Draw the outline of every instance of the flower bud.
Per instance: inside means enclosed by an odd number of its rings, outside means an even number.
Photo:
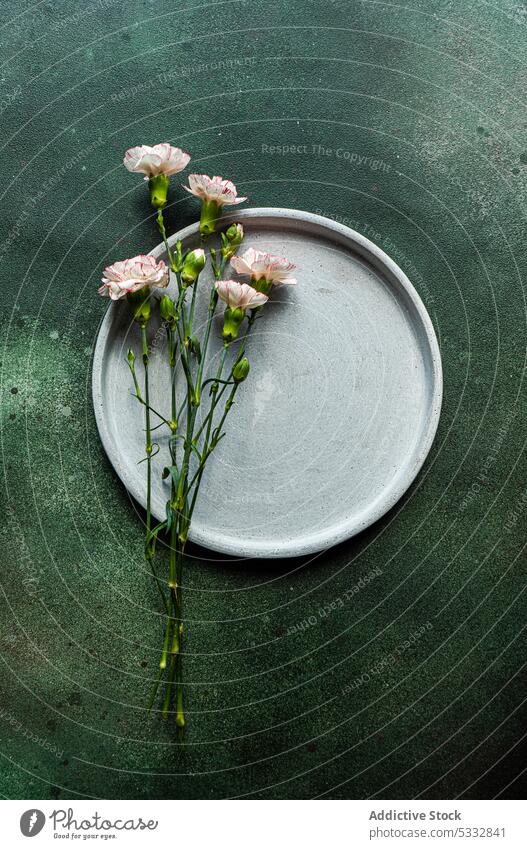
[[[206,263],[205,251],[200,248],[192,251],[185,257],[182,270],[182,282],[186,287],[193,285],[196,281],[200,273],[203,269]]]
[[[244,235],[243,225],[239,223],[233,223],[225,232],[225,234],[230,243],[238,246],[240,245]]]
[[[135,361],[135,355],[132,349],[129,349],[127,355],[127,360],[130,367],[131,368],[133,368]]]
[[[232,372],[232,376],[236,384],[243,382],[247,377],[249,373],[250,369],[250,365],[247,357],[243,357],[242,359],[238,361],[234,367]]]
[[[225,342],[233,342],[237,337],[240,327],[245,315],[245,310],[239,307],[231,309],[230,307],[226,307],[224,314],[224,323],[222,333],[222,337]]]
[[[220,211],[220,206],[215,200],[203,200],[202,204],[200,220],[200,233],[205,236],[209,236],[214,233],[216,224]]]
[[[221,250],[222,256],[226,259],[228,259],[235,254],[243,239],[244,235],[243,226],[239,223],[234,223],[223,233],[221,234],[222,246]]]
[[[128,293],[126,297],[133,314],[134,320],[141,326],[146,326],[150,318],[151,313],[150,296],[150,291],[149,287],[143,287],[142,289],[132,293]]]
[[[152,206],[156,209],[161,209],[167,204],[167,196],[169,184],[169,178],[166,174],[162,173],[157,175],[150,177],[149,182],[150,198]]]
[[[175,305],[173,301],[168,295],[164,295],[160,301],[160,314],[163,321],[172,326],[176,321],[176,310]]]

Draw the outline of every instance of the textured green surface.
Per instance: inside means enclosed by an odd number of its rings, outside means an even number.
[[[517,793],[524,719],[524,528],[527,515],[525,393],[524,218],[527,169],[525,95],[526,4],[413,0],[410,4],[349,1],[101,2],[2,0],[1,93],[2,456],[3,464],[0,727],[2,760],[0,792],[7,797],[257,797],[475,797]],[[108,261],[150,249],[158,240],[142,182],[119,164],[126,146],[168,140],[192,152],[194,170],[230,176],[253,204],[313,210],[349,223],[391,253],[417,286],[440,337],[445,375],[445,401],[436,443],[414,487],[392,513],[362,536],[308,562],[226,562],[195,549],[186,571],[188,737],[185,752],[176,750],[174,729],[144,711],[150,680],[157,664],[161,625],[155,591],[141,560],[142,520],[112,471],[99,444],[90,401],[90,356],[105,305],[95,294],[99,273]],[[192,221],[197,207],[174,182],[171,228]],[[349,591],[374,568],[381,572],[356,594]]]

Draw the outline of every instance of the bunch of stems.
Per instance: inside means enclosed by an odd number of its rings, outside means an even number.
[[[144,396],[140,390],[132,355],[128,356],[134,382],[135,396],[144,406],[145,426],[145,455],[147,474],[145,557],[161,595],[166,616],[159,670],[150,698],[149,709],[154,705],[160,686],[164,686],[161,711],[165,720],[174,715],[181,741],[185,724],[182,666],[184,630],[182,595],[182,580],[185,550],[193,514],[207,461],[224,435],[223,428],[239,385],[233,378],[233,371],[244,355],[247,338],[256,319],[256,310],[252,310],[247,319],[245,333],[239,341],[224,343],[215,375],[205,376],[206,360],[218,297],[216,288],[212,285],[202,343],[195,336],[195,313],[199,276],[191,286],[185,285],[181,275],[184,259],[180,242],[173,253],[168,243],[162,211],[158,210],[157,223],[164,241],[169,265],[177,281],[177,298],[173,300],[173,310],[170,320],[166,321],[168,362],[170,369],[170,416],[165,416],[151,406],[149,388],[149,353],[147,337],[147,320],[141,324],[142,356],[144,371]],[[152,527],[151,501],[152,485],[152,459],[159,447],[152,442],[152,431],[165,426],[169,431],[170,466],[164,468],[163,477],[170,477],[171,485],[165,520]],[[168,580],[165,585],[155,567],[154,561],[158,537],[161,532],[167,533],[169,543],[169,559]],[[221,280],[227,261],[222,252],[210,248],[209,257],[215,279]],[[182,370],[186,385],[180,400],[177,396],[177,375]],[[229,350],[233,345],[236,349],[226,375],[225,371]],[[198,425],[198,411],[206,409]],[[152,427],[152,415],[161,420]]]

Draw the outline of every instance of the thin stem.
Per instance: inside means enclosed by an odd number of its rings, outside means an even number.
[[[167,257],[172,271],[176,272],[173,256],[168,243],[164,221],[163,213],[161,207],[158,211],[157,219],[157,225],[164,242],[166,253],[167,251]]]
[[[176,679],[177,683],[176,700],[176,724],[178,727],[180,734],[180,742],[182,742],[182,738],[183,730],[186,724],[185,719],[183,698],[182,675],[182,656],[180,651],[176,658]]]
[[[191,516],[195,505],[206,461],[218,441],[209,449],[214,413],[229,383],[227,382],[223,386],[219,393],[215,393],[210,409],[194,439],[195,444],[206,426],[206,433],[204,445],[201,454],[202,460],[188,487],[188,492],[196,485],[191,504]],[[235,366],[243,357],[248,337],[256,318],[257,313],[254,309],[249,316],[247,328],[231,369],[231,375]],[[227,414],[233,403],[235,393],[238,385],[234,384],[229,397],[226,402],[224,414],[216,431],[219,435]],[[223,351],[219,369],[213,383],[213,390],[216,383],[221,377],[227,349],[227,344]]]
[[[193,285],[193,290],[191,302],[189,322],[191,328],[193,327],[194,315],[195,311],[196,299],[196,293],[197,293],[199,277],[197,278]]]
[[[162,656],[158,667],[162,670],[166,669],[168,654],[168,649],[170,641],[172,623],[171,612],[169,609],[167,612],[167,618],[165,626],[165,631]]]
[[[193,386],[192,375],[190,369],[185,342],[188,337],[186,331],[186,319],[184,319],[185,313],[183,303],[182,320],[184,324],[183,336],[178,322],[177,327],[177,332],[180,344],[181,359],[188,386],[189,384],[193,391]]]
[[[150,407],[149,396],[149,378],[148,369],[149,359],[148,344],[146,330],[146,324],[141,324],[142,353],[144,366],[145,418],[146,442],[145,448],[147,457],[147,494],[146,517],[146,527],[147,535],[150,536],[151,524],[151,456],[152,452],[151,435]]]
[[[177,593],[175,594],[176,614],[176,619],[174,641],[177,645],[177,652],[175,656],[176,666],[175,674],[176,684],[176,723],[182,735],[185,723],[183,700],[182,673],[182,654],[183,632],[184,631],[182,617],[182,575],[184,551],[185,544],[183,543],[179,552],[178,565],[178,581],[179,585]]]
[[[176,496],[175,486],[172,483],[173,495],[173,499],[171,503],[171,508],[173,513],[170,537],[170,554],[169,577],[168,585],[171,590],[177,590],[177,571],[176,566],[177,542],[178,530],[177,515],[174,500]]]
[[[182,285],[180,271],[174,267],[174,258],[169,249],[161,211],[158,215],[158,223],[172,268],[176,272],[179,290],[175,328],[171,328],[168,333],[169,358],[171,370],[171,423],[172,437],[170,445],[172,464],[177,467],[176,458],[177,437],[176,428],[186,405],[186,431],[183,444],[183,458],[177,476],[172,476],[170,508],[171,512],[169,581],[171,605],[167,618],[162,660],[163,669],[169,666],[162,711],[165,718],[169,716],[173,689],[175,683],[175,719],[181,741],[185,723],[182,677],[182,647],[183,637],[182,602],[182,575],[185,547],[197,490],[189,505],[189,475],[191,454],[194,450],[198,454],[199,468],[203,474],[203,462],[195,441],[202,432],[206,422],[207,434],[206,445],[207,449],[211,437],[212,417],[207,417],[196,438],[194,434],[198,407],[201,402],[201,396],[204,366],[209,343],[214,313],[218,298],[215,288],[211,291],[202,350],[194,383],[187,343],[193,332],[197,293],[197,280],[195,283],[188,315],[185,306],[186,288]],[[187,385],[186,396],[178,411],[175,387],[175,372],[176,350],[178,340],[180,345],[180,354]],[[225,384],[219,392],[216,381],[211,405],[212,411],[216,407],[225,390]],[[217,265],[214,258],[213,268],[216,280],[222,277],[226,262],[223,258]],[[215,381],[221,380],[227,351],[225,345]]]
[[[197,445],[197,441],[213,415],[216,407],[223,394],[228,383],[224,385],[219,393],[217,391],[217,386],[218,382],[221,378],[225,362],[228,346],[227,344],[224,344],[216,376],[212,380],[211,392],[214,396],[210,408],[197,433],[193,438],[194,445]],[[204,384],[202,384],[203,389]]]
[[[148,712],[151,710],[155,700],[163,674],[163,670],[160,669],[156,680],[152,689],[150,698],[147,707]]]
[[[161,419],[161,422],[170,426],[170,422],[160,413],[154,408],[150,405],[137,394],[133,394],[133,398],[134,397],[143,405],[149,410],[147,411],[154,413],[157,417]],[[153,430],[150,428],[150,432]]]
[[[234,384],[230,394],[225,404],[224,411],[219,423],[215,429],[213,436],[214,441],[214,434],[219,436],[227,415],[231,408],[233,404],[235,395],[238,388],[239,384]]]
[[[176,671],[177,655],[171,657],[167,684],[164,697],[162,711],[162,715],[164,719],[167,719],[170,711],[170,706],[172,690]]]
[[[177,422],[176,386],[176,373],[177,339],[173,329],[168,328],[169,354],[169,362],[171,369],[171,421],[176,424]]]
[[[145,420],[146,442],[145,448],[147,460],[147,492],[146,515],[146,533],[145,556],[163,601],[164,607],[168,612],[168,607],[167,602],[154,566],[151,550],[151,465],[152,455],[151,426],[150,413],[151,409],[149,401],[149,354],[146,328],[146,324],[141,324],[142,355],[144,367],[144,400],[138,396],[138,400],[145,405]],[[155,411],[155,415],[160,415]]]
[[[162,588],[162,584],[160,579],[158,575],[155,570],[152,557],[148,559],[153,577],[160,593],[165,610],[168,614],[168,607],[164,592]]]
[[[199,406],[201,398],[201,386],[206,356],[208,348],[211,330],[214,314],[218,299],[218,294],[215,288],[213,288],[210,295],[207,322],[204,339],[204,342],[201,354],[201,361],[199,365],[198,372],[196,379],[196,386],[194,396],[194,402],[196,406]]]
[[[212,442],[209,447],[211,436],[213,417],[210,415],[202,455],[202,460],[197,470],[192,479],[188,489],[190,491],[195,483],[195,488],[192,499],[189,514],[191,519],[193,513],[198,493],[206,462],[208,458],[214,449],[221,436],[221,431],[227,415],[233,404],[235,395],[239,384],[235,383],[233,386],[225,405],[223,413],[219,423],[212,434]]]
[[[170,508],[172,512],[172,519],[170,535],[170,552],[169,575],[168,585],[173,596],[177,586],[176,557],[177,534],[178,524],[178,515],[176,511],[180,508],[176,503],[177,495],[176,485],[172,477],[171,488],[171,503]],[[171,414],[173,422],[176,423],[176,394],[175,371],[176,360],[175,356],[176,342],[173,329],[169,330],[169,362],[171,369]],[[173,464],[176,464],[177,442],[177,438],[172,438],[170,443],[171,459]]]
[[[142,403],[144,403],[141,394],[139,385],[136,374],[134,362],[135,358],[131,350],[128,357],[128,363],[131,374],[133,379],[135,391],[135,397]],[[132,359],[129,358],[132,357]]]

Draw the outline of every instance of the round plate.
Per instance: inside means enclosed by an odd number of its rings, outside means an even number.
[[[356,232],[331,220],[301,211],[263,208],[236,212],[223,220],[244,222],[244,244],[286,256],[297,265],[298,286],[277,286],[255,325],[246,350],[252,366],[249,378],[241,385],[226,423],[226,434],[207,464],[189,537],[212,550],[245,557],[290,557],[322,550],[358,533],[386,513],[412,483],[430,450],[439,419],[442,391],[440,354],[432,323],[417,293],[399,267],[375,245]],[[93,369],[93,400],[100,436],[112,464],[131,495],[144,506],[146,467],[138,462],[144,455],[143,407],[134,399],[126,358],[127,348],[134,348],[141,378],[140,340],[137,327],[132,324],[126,302],[110,303],[97,339]],[[169,415],[165,333],[157,317],[150,322],[151,406]],[[161,469],[168,464],[167,435],[162,427],[154,433],[160,449],[153,462],[153,512],[158,519],[164,519],[170,484],[161,480]],[[221,307],[206,361],[214,371],[221,348]],[[211,278],[201,275],[196,315],[198,326],[203,324]],[[180,237],[185,247],[198,245],[197,223],[170,238],[171,245]],[[151,253],[163,258],[163,244]]]

